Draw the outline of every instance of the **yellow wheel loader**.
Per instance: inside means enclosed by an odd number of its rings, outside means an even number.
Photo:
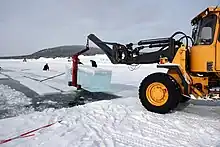
[[[183,103],[189,100],[193,94],[196,98],[201,98],[217,96],[219,99],[220,89],[220,15],[220,7],[209,7],[192,19],[191,23],[193,27],[191,37],[180,31],[176,32],[168,38],[158,38],[145,40],[141,40],[136,43],[129,43],[124,45],[119,43],[111,42],[105,42],[101,40],[93,34],[90,34],[87,39],[87,48],[90,40],[103,50],[113,64],[124,64],[128,65],[147,64],[157,63],[157,68],[166,68],[168,73],[154,73],[146,76],[140,84],[139,91],[139,98],[144,107],[149,111],[164,114],[169,112],[177,107],[179,103]],[[144,52],[142,51],[147,48],[157,48],[157,50],[152,52]]]

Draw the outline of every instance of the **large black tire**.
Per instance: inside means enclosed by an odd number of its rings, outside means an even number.
[[[139,98],[143,106],[149,111],[162,114],[169,113],[170,111],[175,109],[178,105],[180,101],[181,95],[180,89],[178,84],[173,77],[165,73],[154,73],[144,78],[140,85],[139,90]],[[168,93],[168,98],[164,104],[160,106],[153,105],[149,100],[149,99],[147,96],[146,91],[149,85],[150,85],[155,82],[157,82],[162,84],[165,86]]]

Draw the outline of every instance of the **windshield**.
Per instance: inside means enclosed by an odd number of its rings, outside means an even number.
[[[192,37],[195,43],[194,45],[210,45],[213,41],[215,29],[215,27],[217,16],[213,14],[214,15],[210,15],[206,17],[205,17],[197,22],[193,27],[192,33]]]

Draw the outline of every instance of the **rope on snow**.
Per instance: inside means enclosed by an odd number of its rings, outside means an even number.
[[[57,123],[59,123],[63,120],[61,120],[44,126],[38,128],[27,132],[12,138],[7,139],[3,140],[0,140],[0,145],[11,141],[16,139],[28,137],[36,135],[34,134],[29,134],[35,132],[42,129],[53,125]]]

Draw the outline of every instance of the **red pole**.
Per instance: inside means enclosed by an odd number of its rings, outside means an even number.
[[[82,54],[88,50],[90,49],[87,47],[85,48],[87,49],[82,50],[74,55],[72,57],[72,82],[71,86],[73,86],[77,88],[78,90],[81,89],[81,85],[78,85],[77,80],[77,76],[78,66],[79,60],[78,56]]]
[[[77,74],[78,66],[78,62],[79,58],[78,60],[78,55],[73,55],[72,58],[72,86],[77,87],[78,87],[77,84]]]

